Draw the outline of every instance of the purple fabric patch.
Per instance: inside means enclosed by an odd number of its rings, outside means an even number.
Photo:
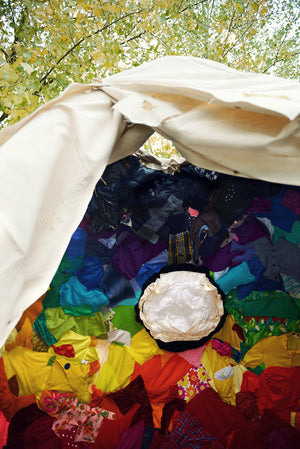
[[[286,191],[283,198],[282,204],[293,212],[297,215],[300,215],[300,191],[298,190],[286,190]]]
[[[112,265],[115,269],[117,271],[124,275],[126,279],[130,280],[136,277],[143,263],[147,262],[162,252],[166,249],[166,244],[160,239],[154,244],[136,234],[136,233],[128,227],[127,234],[123,240],[121,245],[118,247],[111,260]]]

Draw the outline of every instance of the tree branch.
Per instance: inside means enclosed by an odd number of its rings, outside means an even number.
[[[5,56],[7,61],[9,60],[9,55],[5,49],[4,48],[0,48],[0,51],[4,53]]]
[[[42,85],[46,80],[49,76],[61,62],[64,59],[78,47],[84,40],[94,36],[106,30],[106,29],[130,16],[141,13],[143,11],[142,9],[137,11],[126,14],[123,16],[118,18],[104,26],[98,30],[88,35],[83,37],[76,42],[67,52],[62,55],[50,69],[41,77],[39,81]],[[41,86],[40,91],[42,87],[43,86]]]
[[[215,1],[216,0],[213,0],[212,3],[209,13],[209,19],[211,19],[213,10],[214,9]]]
[[[11,4],[11,1],[8,2],[8,3],[12,18],[14,24],[16,27],[16,23],[13,11]]]
[[[275,59],[271,64],[262,71],[262,73],[266,73],[270,68],[274,66],[279,62],[285,61],[295,56],[300,55],[300,51],[296,51],[298,52],[295,52],[286,57],[282,58]]]
[[[223,56],[225,57],[237,44],[245,35],[255,22],[256,20],[257,22],[257,17],[256,17],[255,17],[242,33],[236,40],[226,52],[224,50]],[[257,16],[257,12],[256,15]]]
[[[209,0],[201,0],[197,2],[195,2],[192,6],[194,7],[199,5],[200,4],[205,3]],[[191,7],[189,6],[186,7],[179,11],[179,13],[181,13],[189,9]]]
[[[223,46],[222,57],[224,56],[225,48],[225,46],[229,37],[231,30],[232,26],[236,11],[235,12],[235,8],[234,10],[230,21],[229,28],[228,26],[226,37],[224,41]]]
[[[2,123],[8,116],[9,115],[5,112],[2,112],[2,114],[0,118],[0,123]]]
[[[132,37],[128,39],[126,39],[126,41],[121,42],[120,45],[124,45],[131,41],[139,38],[147,32],[145,31],[140,32],[139,34]]]

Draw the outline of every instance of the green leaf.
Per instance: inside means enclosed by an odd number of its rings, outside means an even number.
[[[32,55],[32,51],[28,50],[23,53],[23,58],[27,59],[31,57]]]

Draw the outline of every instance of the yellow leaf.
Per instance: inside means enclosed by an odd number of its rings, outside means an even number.
[[[105,11],[111,12],[115,11],[116,7],[115,5],[103,5],[102,9]]]
[[[96,18],[97,16],[97,18],[101,16],[101,11],[98,6],[94,8],[93,7],[93,12],[95,16]]]
[[[69,40],[68,36],[64,35],[59,38],[59,42],[68,41]]]
[[[12,98],[12,102],[14,105],[18,105],[18,104],[22,103],[23,100],[22,97],[21,97],[17,95],[13,95]]]
[[[20,57],[18,58],[17,59],[13,64],[12,63],[13,68],[17,68],[20,64],[22,60],[22,58]]]
[[[265,15],[268,11],[268,9],[265,5],[263,8],[262,6],[261,13],[263,15]]]

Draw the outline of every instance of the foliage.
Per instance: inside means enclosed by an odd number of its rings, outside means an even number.
[[[300,78],[299,59],[300,28],[299,23],[300,6],[296,0],[108,0],[0,0],[0,89],[0,122],[4,125],[15,122],[56,96],[72,82],[90,83],[94,77],[104,77],[165,55],[190,55],[216,60],[237,69],[271,73],[290,78]]]
[[[163,137],[159,134],[155,132],[154,132],[145,143],[143,146],[144,149],[149,152],[160,158],[169,158],[173,156],[181,156],[180,154],[172,143],[172,142]]]

